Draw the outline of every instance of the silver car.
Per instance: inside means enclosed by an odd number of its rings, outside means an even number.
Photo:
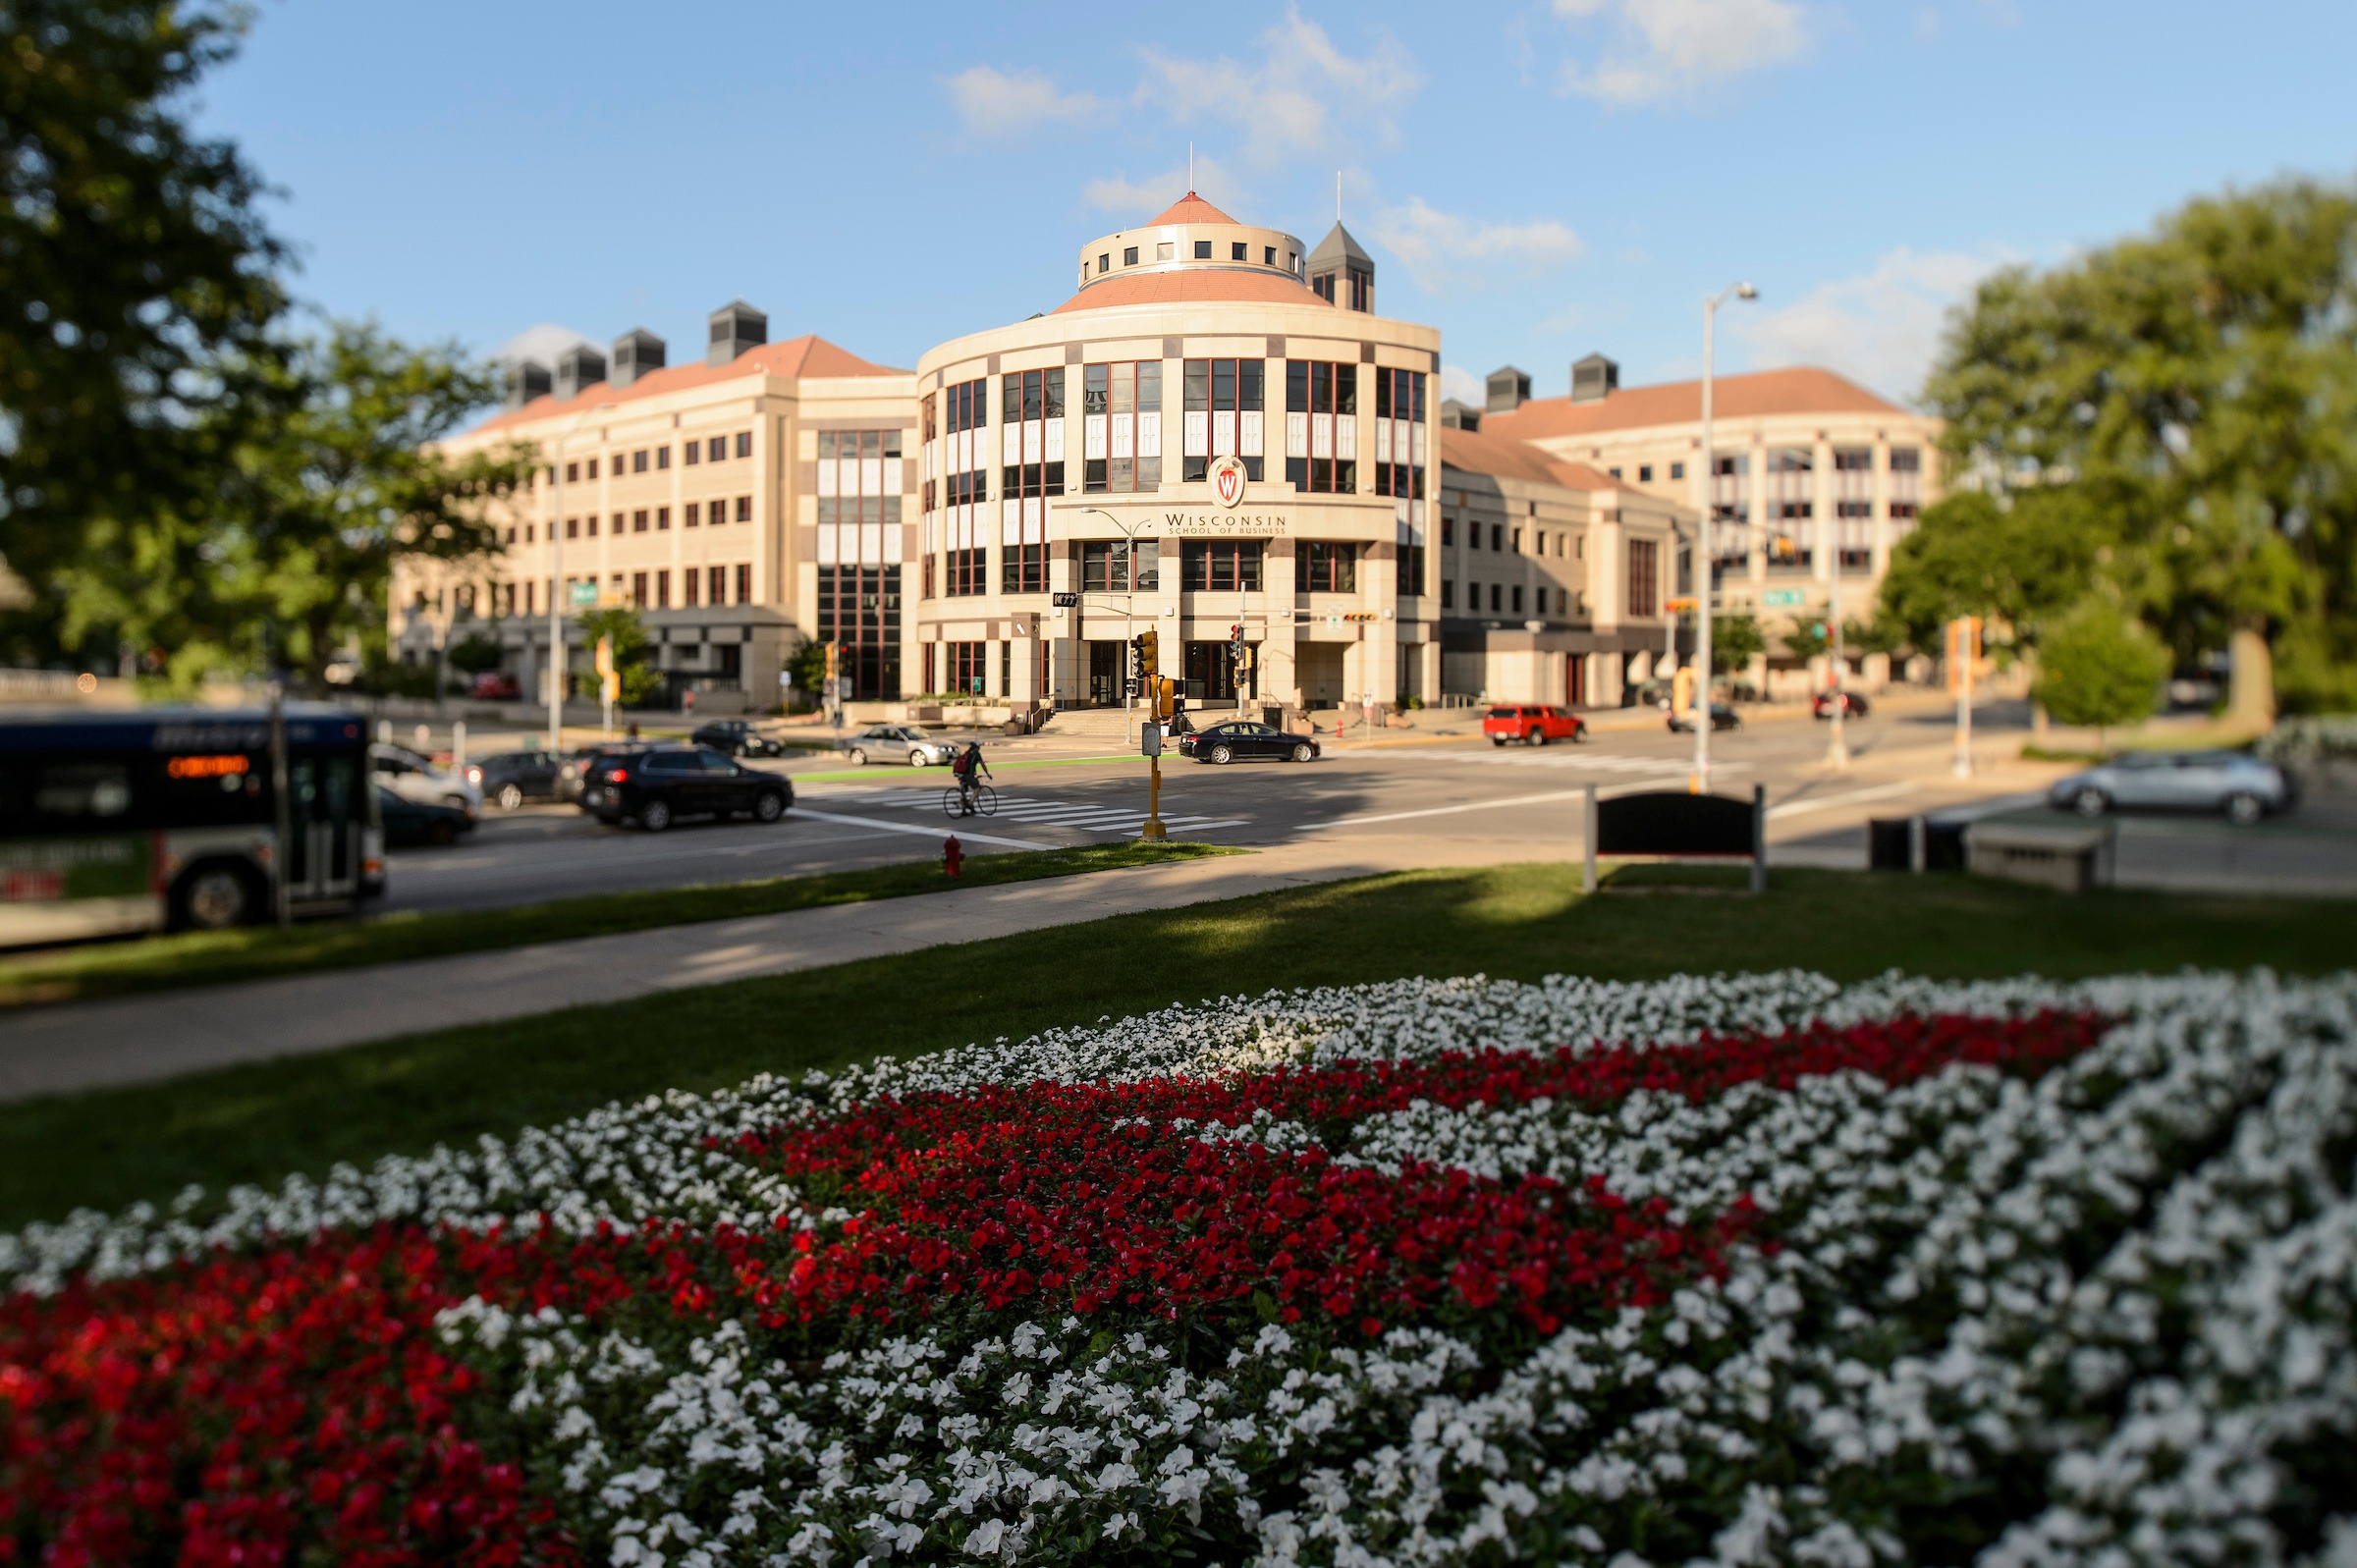
[[[853,763],[864,766],[870,763],[905,763],[912,767],[947,764],[959,748],[956,743],[934,738],[909,726],[874,725],[844,741],[844,749]]]
[[[2159,810],[2220,812],[2237,824],[2255,823],[2265,815],[2290,808],[2297,796],[2289,778],[2274,764],[2244,753],[2224,750],[2130,752],[2056,782],[2048,792],[2051,805],[2096,818],[2110,811]]]
[[[424,805],[447,805],[464,811],[470,820],[481,816],[482,796],[480,788],[463,776],[445,771],[420,754],[402,746],[380,742],[370,746],[370,769],[374,782],[406,800]]]

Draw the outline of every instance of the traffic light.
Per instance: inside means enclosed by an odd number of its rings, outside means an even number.
[[[1158,635],[1155,629],[1147,629],[1132,638],[1132,648],[1136,660],[1138,676],[1143,679],[1151,679],[1159,672]]]
[[[1180,703],[1181,684],[1177,678],[1159,676],[1154,679],[1151,688],[1154,694],[1153,717],[1158,720],[1168,720],[1176,713]]]

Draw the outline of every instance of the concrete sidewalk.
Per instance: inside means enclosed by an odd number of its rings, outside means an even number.
[[[1378,845],[1289,844],[1264,852],[671,927],[466,955],[0,1013],[0,1102],[165,1079],[209,1068],[324,1051],[411,1033],[500,1020],[1101,919],[1109,916],[1230,898],[1400,868],[1403,861]]]

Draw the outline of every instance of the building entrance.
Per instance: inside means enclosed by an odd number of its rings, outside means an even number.
[[[1125,703],[1124,670],[1126,646],[1121,641],[1093,640],[1088,642],[1088,698],[1091,705],[1098,707],[1120,707]]]
[[[1239,694],[1233,662],[1233,641],[1188,641],[1185,646],[1185,676],[1186,696],[1191,701],[1223,702],[1235,700]]]
[[[1306,707],[1334,707],[1342,704],[1343,693],[1345,645],[1336,643],[1316,643],[1304,641],[1296,645],[1296,664],[1302,703]]]
[[[1573,653],[1566,657],[1566,705],[1575,708],[1587,706],[1586,676],[1587,655]]]

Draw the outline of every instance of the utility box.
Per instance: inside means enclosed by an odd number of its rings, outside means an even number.
[[[2109,822],[2089,824],[1990,821],[1970,824],[1963,833],[1967,868],[1972,874],[2053,888],[2073,893],[2113,883],[2114,826]]]

